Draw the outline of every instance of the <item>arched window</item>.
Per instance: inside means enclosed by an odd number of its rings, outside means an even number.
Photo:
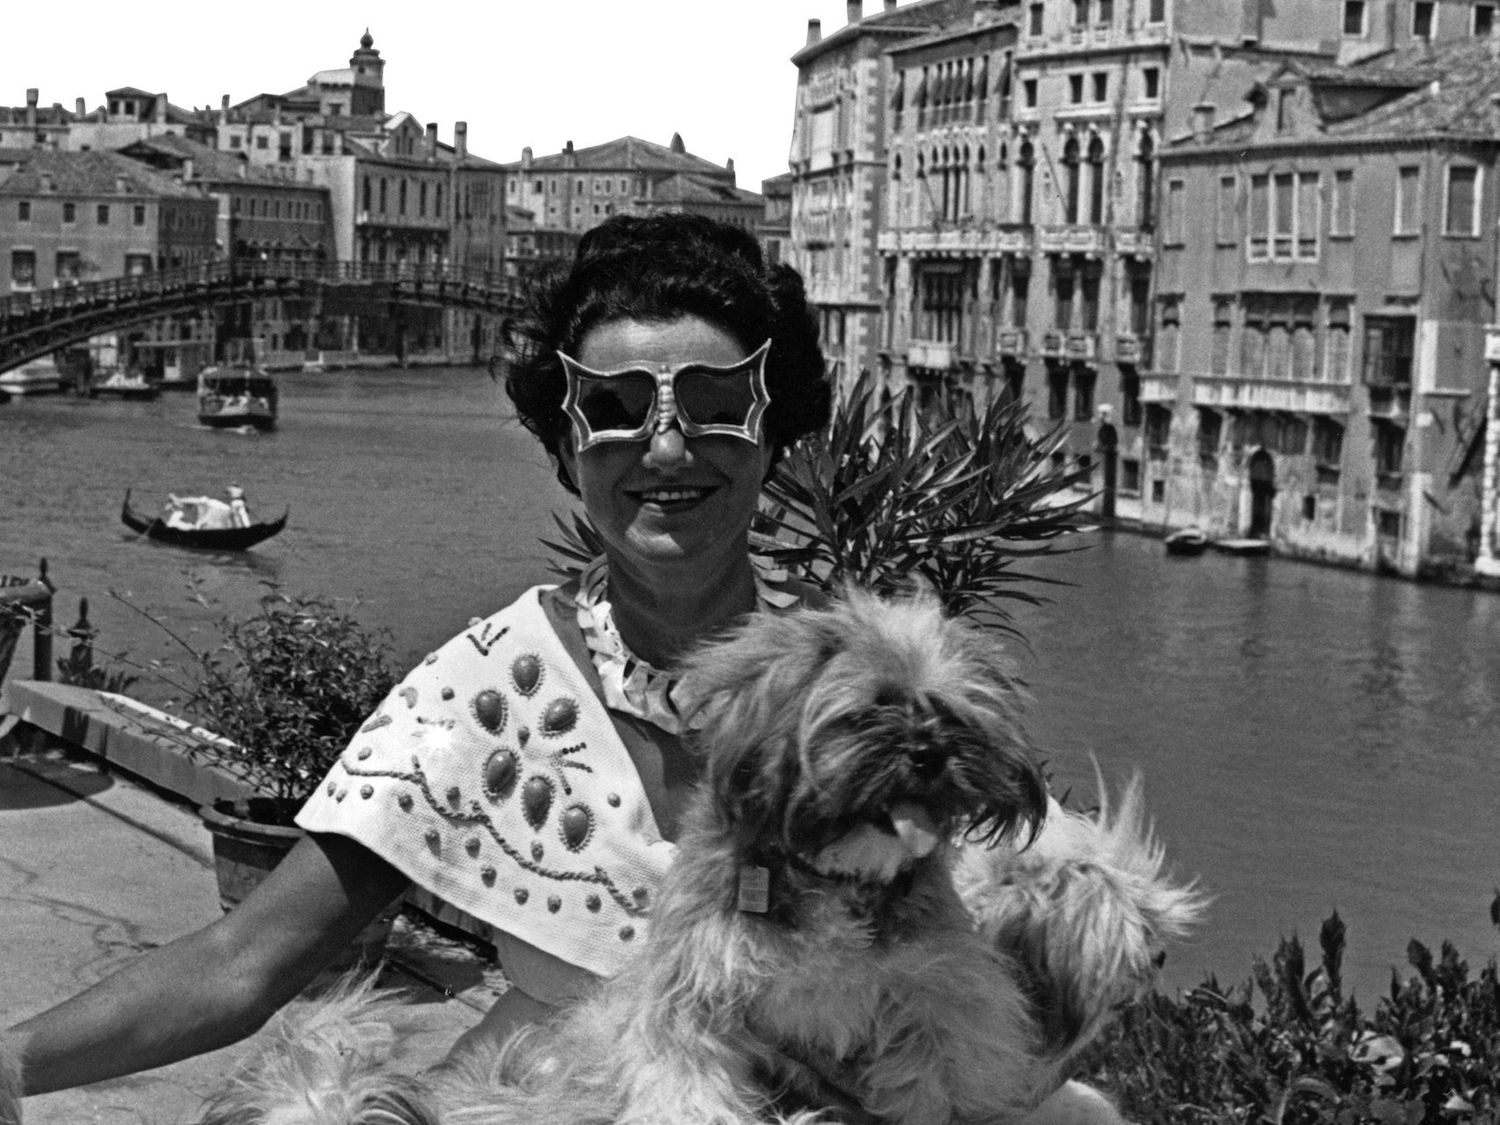
[[[1076,137],[1069,137],[1063,149],[1062,159],[1064,183],[1063,200],[1063,221],[1067,224],[1076,224],[1079,220],[1080,184],[1080,156],[1079,145]]]
[[[1154,145],[1150,132],[1142,131],[1136,155],[1137,175],[1137,226],[1148,229],[1153,227],[1155,218],[1154,163]]]
[[[1102,225],[1105,220],[1104,213],[1105,209],[1106,183],[1104,161],[1104,143],[1097,135],[1091,139],[1088,150],[1088,159],[1090,175],[1089,222],[1094,225]]]
[[[386,178],[382,177],[379,182],[379,209],[381,213],[387,212],[388,196],[388,186]]]

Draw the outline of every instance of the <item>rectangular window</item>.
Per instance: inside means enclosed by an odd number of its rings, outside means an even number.
[[[133,205],[132,221],[134,226],[139,227],[144,227],[146,223],[146,207],[142,204]]]
[[[1163,218],[1163,241],[1168,244],[1182,244],[1185,239],[1185,198],[1186,194],[1185,181],[1178,179],[1168,181],[1165,197],[1165,214]]]
[[[1251,176],[1249,218],[1249,230],[1247,242],[1247,257],[1251,260],[1263,260],[1269,257],[1269,177],[1263,173]]]
[[[1165,457],[1169,446],[1172,415],[1170,408],[1156,403],[1151,403],[1146,406],[1144,434],[1145,444],[1155,458]]]
[[[1140,490],[1141,476],[1141,469],[1140,460],[1125,458],[1120,461],[1121,470],[1120,491],[1124,493],[1138,494]]]
[[[1478,167],[1469,165],[1450,165],[1447,169],[1447,188],[1445,200],[1444,231],[1445,235],[1474,237],[1478,234],[1479,220],[1478,212],[1479,194]]]
[[[1237,241],[1237,186],[1235,177],[1231,175],[1219,178],[1216,218],[1216,240],[1219,245],[1234,245]]]
[[[1294,197],[1295,175],[1290,173],[1280,173],[1272,177],[1272,230],[1271,257],[1284,259],[1292,257],[1294,222]]]
[[[80,254],[76,251],[57,251],[55,259],[55,275],[59,285],[76,284],[80,276]]]
[[[1374,457],[1376,474],[1387,476],[1400,474],[1403,470],[1403,455],[1406,435],[1404,428],[1384,420],[1376,420],[1373,425],[1375,442]]]
[[[31,202],[28,200],[20,200],[17,204],[17,222],[29,222],[31,218]]]
[[[98,204],[96,212],[96,221],[98,225],[108,225],[110,221],[110,204]]]
[[[1075,421],[1089,421],[1093,418],[1096,372],[1088,367],[1078,366],[1074,368],[1073,386],[1074,392],[1074,407],[1073,416]]]
[[[1345,427],[1334,420],[1316,415],[1312,420],[1312,454],[1320,469],[1324,468],[1337,470],[1341,465],[1343,440]]]
[[[1344,0],[1342,32],[1345,38],[1362,38],[1366,33],[1366,5],[1365,0]]]
[[[1217,411],[1201,407],[1197,409],[1198,415],[1198,452],[1200,459],[1205,461],[1216,460],[1221,446],[1223,416]]]
[[[1038,105],[1038,86],[1037,79],[1023,79],[1023,97],[1025,109],[1036,109]]]
[[[1157,347],[1159,353],[1157,357],[1159,369],[1165,373],[1178,373],[1180,357],[1179,355],[1181,311],[1181,297],[1174,296],[1162,299]]]
[[[73,224],[76,220],[76,204],[72,202],[64,202],[62,206],[62,221],[66,224]]]
[[[1039,37],[1043,35],[1044,23],[1044,13],[1045,5],[1040,2],[1031,3],[1028,10],[1028,34],[1033,37]]]
[[[1428,40],[1432,38],[1433,34],[1434,14],[1435,4],[1434,0],[1415,0],[1412,11],[1412,36],[1417,39]]]
[[[1142,404],[1140,398],[1140,377],[1133,368],[1123,367],[1121,371],[1122,421],[1126,426],[1140,426],[1142,419]]]
[[[1365,320],[1363,367],[1363,380],[1366,385],[1378,387],[1410,386],[1415,331],[1413,317],[1367,316]]]
[[[11,282],[13,288],[22,289],[31,289],[35,287],[36,279],[36,256],[34,251],[28,250],[13,250],[11,254]]]
[[[1160,24],[1165,22],[1166,8],[1166,0],[1148,0],[1147,24]]]
[[[147,274],[151,271],[151,256],[147,254],[126,254],[125,259],[125,274],[129,277],[141,276]]]
[[[1069,89],[1069,104],[1074,105],[1082,104],[1084,99],[1084,75],[1080,73],[1068,75]]]
[[[1487,2],[1478,2],[1474,4],[1472,24],[1474,36],[1478,38],[1488,37],[1492,33],[1495,23],[1495,5]]]
[[[1067,369],[1057,364],[1048,364],[1048,418],[1054,420],[1062,419],[1066,416],[1067,392],[1069,379]]]
[[[1313,261],[1318,255],[1318,238],[1320,227],[1321,195],[1319,174],[1303,172],[1297,178],[1296,258]]]
[[[1330,236],[1348,237],[1354,234],[1354,173],[1352,169],[1335,170],[1332,186],[1329,232]]]
[[[1113,0],[1097,0],[1097,5],[1095,15],[1095,23],[1102,25],[1110,25],[1113,20]]]
[[[1396,195],[1394,231],[1395,235],[1414,235],[1420,232],[1420,166],[1404,166],[1399,169]]]
[[[1212,340],[1211,344],[1210,373],[1216,375],[1228,375],[1233,329],[1233,301],[1223,298],[1217,298],[1214,303]]]
[[[1081,25],[1086,23],[1088,19],[1089,0],[1072,0],[1072,21],[1074,25]]]
[[[1352,317],[1352,302],[1346,299],[1337,299],[1328,301],[1324,372],[1325,379],[1335,382],[1347,382],[1349,378],[1351,349],[1350,340]]]
[[[1157,100],[1160,96],[1160,70],[1156,67],[1144,67],[1142,71],[1143,87],[1143,97],[1148,100]]]
[[[1108,72],[1093,72],[1092,77],[1092,93],[1093,101],[1097,103],[1106,101],[1108,96]]]

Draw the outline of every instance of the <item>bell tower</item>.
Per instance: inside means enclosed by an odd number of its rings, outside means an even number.
[[[354,88],[350,112],[355,115],[366,116],[384,113],[385,108],[383,70],[385,63],[373,46],[374,41],[367,27],[360,41],[360,45],[350,58],[349,65],[353,75]]]

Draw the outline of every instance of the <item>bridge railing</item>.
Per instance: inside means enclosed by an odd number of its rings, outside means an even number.
[[[60,285],[51,289],[16,292],[0,298],[0,321],[102,304],[122,303],[207,289],[255,288],[257,283],[302,282],[333,284],[384,283],[400,286],[464,286],[503,296],[515,296],[516,280],[497,272],[456,265],[352,261],[295,261],[217,260],[123,277]]]

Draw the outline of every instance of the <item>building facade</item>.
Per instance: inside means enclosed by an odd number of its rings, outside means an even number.
[[[1160,363],[1143,396],[1163,415],[1149,515],[1166,525],[1198,523],[1219,534],[1269,538],[1281,551],[1414,575],[1468,565],[1478,553],[1484,505],[1482,467],[1487,398],[1486,325],[1495,319],[1497,156],[1500,150],[1500,41],[1464,39],[1397,47],[1355,64],[1291,64],[1256,89],[1243,111],[1223,122],[1202,113],[1195,132],[1174,142],[1162,156],[1161,308],[1176,319],[1163,325]]]
[[[723,167],[687,151],[681,136],[676,133],[666,147],[631,136],[576,150],[570,140],[559,153],[535,157],[530,147],[524,148],[521,161],[505,165],[507,204],[532,212],[534,225],[527,241],[535,261],[570,255],[578,237],[615,214],[643,215],[665,211],[703,214],[755,233],[764,216],[764,203],[760,194],[738,187],[732,158]]]
[[[868,17],[851,1],[847,26],[827,38],[815,27],[798,55],[798,104],[792,152],[792,255],[822,316],[825,346],[843,381],[869,369],[893,390],[909,385],[935,411],[1006,395],[1026,400],[1038,428],[1067,427],[1058,465],[1082,469],[1100,515],[1167,527],[1201,521],[1221,533],[1269,535],[1281,548],[1414,572],[1434,549],[1446,550],[1469,517],[1369,516],[1401,545],[1377,548],[1375,531],[1292,532],[1287,497],[1270,515],[1245,484],[1203,484],[1206,459],[1184,457],[1183,441],[1198,450],[1192,396],[1181,373],[1221,371],[1224,328],[1190,315],[1212,293],[1249,292],[1243,273],[1287,268],[1222,262],[1224,214],[1265,204],[1241,172],[1239,196],[1217,196],[1188,175],[1164,175],[1163,161],[1198,162],[1193,137],[1271,105],[1272,91],[1321,73],[1318,98],[1341,106],[1374,104],[1360,86],[1398,87],[1414,56],[1440,57],[1447,44],[1473,49],[1495,23],[1492,0],[1234,0],[953,0],[888,1]],[[1259,449],[1260,421],[1218,421],[1229,448]],[[1273,204],[1295,208],[1334,189],[1332,171]],[[1304,431],[1265,421],[1267,441],[1290,450]],[[1307,448],[1333,449],[1331,431],[1304,418]],[[1264,302],[1235,298],[1235,334],[1261,311]],[[1294,507],[1326,513],[1316,490],[1307,490]],[[1309,168],[1331,157],[1314,146],[1299,158]],[[1312,144],[1318,121],[1306,137],[1278,136],[1280,146]],[[1408,479],[1404,514],[1426,479]],[[1471,351],[1480,339],[1469,317],[1463,346]],[[1399,440],[1387,433],[1379,447],[1388,456]],[[1418,459],[1453,460],[1447,449]]]

